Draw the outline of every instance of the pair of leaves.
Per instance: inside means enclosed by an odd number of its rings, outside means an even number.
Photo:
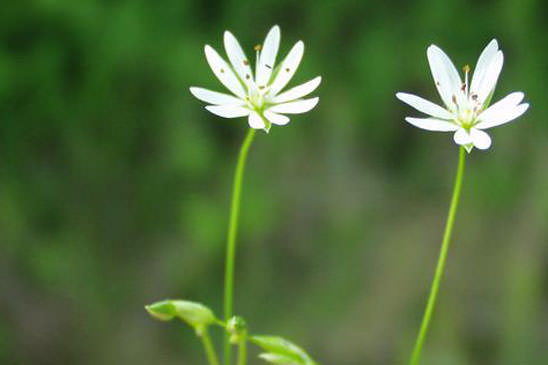
[[[259,355],[259,357],[269,363],[281,365],[318,365],[303,349],[291,342],[281,337],[275,336],[247,336],[247,327],[244,320],[240,317],[234,317],[229,321],[225,327],[233,336],[236,341],[243,338],[262,348],[265,352]],[[167,321],[178,318],[190,325],[194,328],[198,336],[201,336],[207,327],[212,324],[224,325],[214,314],[209,308],[199,303],[182,300],[167,300],[155,303],[145,307],[149,314],[158,320]]]

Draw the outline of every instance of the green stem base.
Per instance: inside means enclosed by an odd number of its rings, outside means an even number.
[[[203,345],[209,365],[219,365],[219,362],[216,355],[211,339],[207,330],[206,328],[200,337],[201,337]]]
[[[247,359],[247,343],[245,339],[238,344],[238,365],[246,365]]]

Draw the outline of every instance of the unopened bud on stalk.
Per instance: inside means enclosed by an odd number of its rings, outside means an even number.
[[[228,322],[227,326],[227,330],[230,334],[230,342],[233,344],[237,344],[243,341],[247,341],[247,331],[248,329],[246,321],[242,317],[234,316]]]

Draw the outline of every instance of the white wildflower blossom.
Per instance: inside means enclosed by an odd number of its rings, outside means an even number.
[[[473,147],[484,150],[491,146],[491,138],[484,130],[512,121],[523,114],[530,105],[526,103],[521,103],[524,97],[523,92],[513,92],[494,104],[489,106],[497,81],[503,65],[503,53],[499,49],[497,41],[493,39],[483,51],[478,59],[474,73],[469,81],[470,66],[464,66],[464,82],[449,57],[438,47],[432,44],[427,51],[427,55],[434,81],[445,107],[440,106],[413,94],[403,93],[396,93],[397,98],[421,112],[431,116],[427,118],[419,118],[407,117],[406,121],[415,126],[423,129],[433,131],[454,132],[454,141],[459,145],[463,145],[469,153]]]
[[[322,81],[320,76],[286,91],[282,91],[294,75],[301,61],[304,50],[304,44],[301,40],[295,44],[286,57],[279,65],[275,65],[280,42],[280,30],[279,26],[274,26],[268,33],[263,44],[255,46],[256,56],[255,73],[252,69],[250,62],[236,38],[227,30],[224,34],[224,44],[229,64],[209,45],[204,46],[206,58],[213,72],[221,82],[233,95],[213,91],[198,87],[191,87],[190,91],[197,98],[209,104],[206,109],[212,113],[225,118],[248,117],[249,127],[256,129],[262,129],[268,132],[272,124],[279,125],[287,125],[290,120],[285,114],[293,114],[304,113],[314,108],[319,101],[318,97],[304,99],[302,98],[314,91]]]

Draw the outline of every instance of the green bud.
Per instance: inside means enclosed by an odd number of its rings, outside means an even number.
[[[273,336],[253,336],[250,338],[253,343],[257,345],[267,352],[260,355],[260,358],[268,362],[276,364],[295,365],[316,365],[316,363],[302,348],[291,342],[281,337]]]
[[[248,329],[246,321],[242,317],[234,316],[228,321],[227,326],[227,330],[230,334],[230,342],[233,344],[237,344],[243,341],[247,341],[247,331]]]
[[[212,311],[207,307],[199,303],[181,300],[166,300],[160,302],[154,303],[145,307],[148,313],[153,317],[159,320],[166,321],[172,320],[173,318],[177,317],[192,326],[200,337],[205,327],[216,322],[216,318]]]

